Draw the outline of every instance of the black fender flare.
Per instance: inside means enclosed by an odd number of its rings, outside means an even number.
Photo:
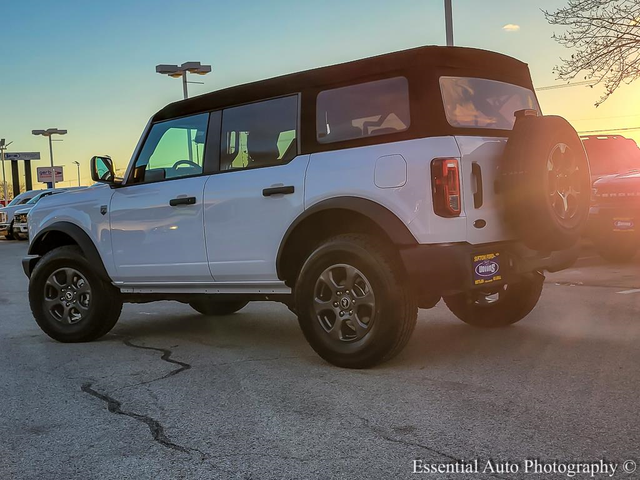
[[[282,278],[282,269],[281,265],[283,253],[286,249],[288,240],[299,224],[313,215],[323,211],[332,210],[345,210],[358,213],[368,218],[386,232],[393,243],[400,248],[416,245],[417,241],[404,222],[386,207],[371,200],[360,197],[342,196],[320,201],[302,212],[291,224],[285,233],[278,249],[276,260],[276,270],[279,278]]]
[[[40,231],[30,244],[28,253],[37,260],[42,254],[39,250],[49,233],[55,232],[59,232],[64,234],[71,238],[80,248],[84,256],[94,267],[97,274],[104,280],[111,283],[111,280],[96,246],[93,241],[83,229],[73,223],[67,222],[56,222]],[[32,271],[36,261],[30,267]]]

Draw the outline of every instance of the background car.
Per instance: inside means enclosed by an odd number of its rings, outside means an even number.
[[[607,175],[615,175],[632,171],[640,171],[640,150],[635,141],[620,135],[596,135],[581,137],[584,146],[588,157],[591,171],[592,183]]]
[[[71,187],[67,188],[48,189],[42,192],[32,198],[21,207],[25,208],[17,209],[14,213],[13,236],[18,240],[24,240],[28,239],[28,214],[33,207],[43,198],[53,195],[64,193],[69,191],[81,189],[86,187]]]
[[[591,136],[582,138],[589,159],[593,184],[587,236],[591,239],[602,257],[611,262],[624,262],[632,260],[640,247],[640,167],[640,150],[634,140],[617,135],[611,136]]]
[[[34,197],[40,194],[42,190],[35,191],[31,190],[31,191],[24,192],[17,196],[5,207],[0,209],[0,236],[4,236],[8,240],[14,240],[13,229],[15,212],[19,209]]]

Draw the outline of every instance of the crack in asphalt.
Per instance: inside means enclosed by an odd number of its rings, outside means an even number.
[[[429,446],[407,440],[395,438],[387,434],[382,428],[372,424],[368,419],[362,417],[358,417],[363,423],[365,427],[384,440],[393,443],[395,443],[411,447],[417,447],[456,462],[460,461],[460,459],[441,451],[435,449]],[[505,478],[491,473],[485,473],[485,475],[503,480],[507,480]]]
[[[130,339],[124,339],[123,344],[130,347],[135,348],[160,352],[162,353],[161,360],[175,365],[179,365],[179,367],[164,375],[159,377],[129,385],[126,385],[115,390],[116,391],[137,386],[145,385],[171,377],[176,375],[191,368],[190,364],[176,360],[170,358],[173,353],[171,350],[157,347],[152,347],[134,344]]]
[[[206,455],[202,451],[196,448],[190,448],[182,446],[170,441],[164,432],[164,428],[159,421],[149,416],[133,412],[123,410],[121,402],[105,393],[101,393],[94,389],[92,382],[88,382],[81,385],[82,391],[106,403],[108,412],[129,417],[145,424],[149,427],[153,440],[167,448],[189,454],[197,453],[201,456],[201,461],[205,461]],[[124,388],[147,384],[173,376],[191,368],[190,364],[169,358],[174,353],[170,350],[156,347],[149,347],[132,343],[130,339],[124,339],[122,343],[129,347],[160,352],[162,353],[161,360],[178,366],[180,367],[160,377],[133,385],[130,385]]]
[[[105,394],[98,392],[92,388],[93,384],[89,382],[81,386],[82,391],[99,399],[106,403],[109,412],[129,417],[146,424],[148,426],[155,441],[168,448],[186,453],[191,453],[195,450],[181,446],[170,441],[164,432],[164,428],[160,422],[151,417],[133,412],[124,411],[121,407],[121,402]]]

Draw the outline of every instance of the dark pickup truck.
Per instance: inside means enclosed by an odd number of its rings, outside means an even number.
[[[599,252],[605,259],[615,262],[622,262],[631,260],[635,255],[640,245],[640,170],[602,177],[593,184],[592,201],[589,218],[588,232]]]
[[[602,256],[607,260],[614,262],[629,262],[635,255],[640,247],[640,150],[635,141],[617,135],[585,137],[582,139],[589,159],[593,183],[588,227],[587,233]]]

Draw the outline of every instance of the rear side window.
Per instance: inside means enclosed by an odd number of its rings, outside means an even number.
[[[316,108],[316,129],[318,143],[329,143],[400,132],[407,130],[410,125],[410,108],[408,80],[402,76],[323,91],[318,94]]]
[[[249,168],[265,167],[284,164],[292,160],[297,154],[297,136],[298,96],[289,96],[254,103],[227,109],[223,111],[222,120],[222,133],[220,167],[221,171]]]
[[[530,109],[540,112],[540,108],[533,92],[526,88],[498,81],[476,78],[452,77],[440,77],[440,86],[447,119],[449,124],[454,127],[479,128],[506,130],[511,130],[515,122],[514,113],[519,110]]]

